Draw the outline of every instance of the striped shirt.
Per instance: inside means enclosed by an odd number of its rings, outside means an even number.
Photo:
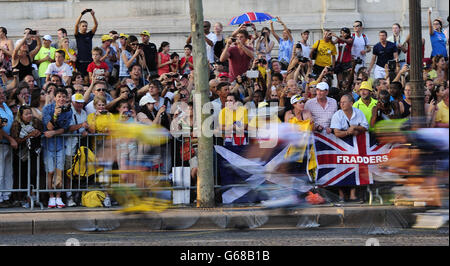
[[[305,105],[305,109],[310,111],[312,114],[314,120],[314,124],[322,126],[323,128],[327,128],[330,126],[331,120],[334,114],[337,110],[337,103],[334,99],[327,97],[327,102],[324,109],[318,102],[316,97],[307,101]]]

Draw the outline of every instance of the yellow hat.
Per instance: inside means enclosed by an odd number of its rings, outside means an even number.
[[[114,40],[113,39],[110,35],[106,34],[104,35],[102,35],[101,40],[103,42],[110,40]]]
[[[313,81],[309,83],[308,86],[314,86],[318,84],[318,82],[317,81]]]
[[[266,102],[261,102],[258,104],[258,108],[263,108],[267,106],[268,106],[270,105]]]
[[[83,95],[79,93],[77,93],[72,96],[72,101],[82,103],[86,102],[84,100],[84,99]]]
[[[141,35],[145,35],[150,37],[150,35],[149,31],[143,31],[139,34]]]
[[[365,89],[371,91],[373,91],[373,89],[370,83],[366,81],[364,81],[360,84],[362,85],[360,86],[359,90]]]
[[[128,39],[129,37],[129,35],[122,33],[120,33],[119,38],[123,38],[121,37]]]

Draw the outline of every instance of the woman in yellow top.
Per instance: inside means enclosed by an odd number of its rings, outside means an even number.
[[[65,53],[65,63],[72,67],[72,72],[76,71],[75,65],[77,60],[76,53],[74,50],[69,48],[69,41],[68,37],[65,37],[60,40],[58,45],[59,49],[59,50],[63,50]]]
[[[238,106],[238,99],[237,95],[233,94],[229,94],[226,99],[225,108],[222,109],[219,114],[219,123],[221,131],[225,131],[225,137],[224,139],[225,143],[230,142],[236,145],[246,145],[247,143],[244,132],[248,127],[248,113],[247,108],[242,106]]]
[[[312,131],[314,124],[313,118],[311,113],[309,110],[305,110],[305,104],[307,100],[303,97],[298,94],[293,96],[292,96],[290,101],[293,109],[286,112],[284,118],[286,123],[294,124],[298,126],[300,131],[307,131],[312,133]],[[292,147],[288,150],[287,155],[289,156],[299,152],[299,160],[296,162],[302,163],[306,149],[306,145],[301,145],[298,147]],[[315,161],[311,161],[308,166],[308,170],[312,170],[316,166]],[[310,152],[311,158],[314,159],[315,157],[313,149],[311,149]],[[300,142],[303,143],[307,143],[307,138]],[[309,137],[309,134],[305,134],[305,138]]]
[[[106,106],[106,98],[102,96],[95,96],[94,101],[94,107],[96,111],[95,113],[92,113],[87,116],[87,122],[89,126],[88,132],[92,134],[96,133],[97,134],[108,134],[110,125],[113,120],[113,115],[107,111]],[[103,144],[103,140],[106,138],[102,136],[94,137],[95,141],[96,142],[92,142],[92,150],[95,150],[96,147],[101,147]]]

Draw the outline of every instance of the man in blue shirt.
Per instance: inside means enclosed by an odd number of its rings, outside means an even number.
[[[72,119],[72,111],[70,106],[66,106],[67,91],[62,88],[55,90],[55,102],[51,104],[44,106],[43,111],[44,138],[43,142],[44,158],[45,169],[47,174],[47,185],[47,189],[53,189],[62,188],[62,182],[65,158],[64,157],[65,152],[64,141],[64,137],[59,136],[68,130]],[[56,199],[51,191],[48,207],[52,208],[56,207],[61,208],[65,207],[60,195],[61,193],[57,191]],[[54,177],[55,171],[57,176]]]
[[[4,121],[0,121],[0,204],[11,199],[10,198],[11,192],[2,192],[1,190],[11,190],[13,187],[13,180],[12,157],[12,152],[11,147],[16,149],[18,144],[10,135],[10,131],[14,118],[12,112],[5,102],[6,101],[6,97],[2,88],[0,88],[0,118]]]
[[[373,54],[371,62],[367,72],[370,76],[370,74],[376,61],[374,73],[374,79],[385,78],[386,74],[385,69],[386,64],[391,60],[396,60],[396,74],[399,70],[398,55],[398,51],[396,46],[394,43],[387,41],[387,32],[383,30],[379,32],[379,36],[380,42],[375,45],[373,49]]]

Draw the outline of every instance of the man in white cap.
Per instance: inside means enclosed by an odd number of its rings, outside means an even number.
[[[51,48],[52,38],[50,35],[45,35],[43,38],[43,42],[42,46],[39,51],[34,58],[35,62],[39,67],[38,68],[38,73],[40,80],[40,88],[41,86],[42,88],[45,83],[46,79],[46,75],[45,73],[49,65],[53,62],[55,62],[55,55],[56,49],[52,47]]]
[[[82,94],[77,93],[72,96],[72,118],[68,132],[70,134],[81,134],[81,136],[86,137],[88,133],[87,131],[88,127],[87,118],[87,113],[83,108],[85,103],[84,98]],[[69,169],[72,165],[72,159],[76,152],[79,139],[78,137],[69,137],[65,143],[65,169]],[[67,206],[70,207],[77,206],[73,199],[71,192],[67,192]],[[65,182],[65,189],[71,189],[70,182],[71,178],[67,178]],[[81,140],[80,146],[86,146],[82,144],[83,138]]]
[[[327,97],[329,89],[329,85],[325,82],[321,82],[316,85],[316,97],[311,99],[306,102],[305,106],[305,110],[309,110],[312,114],[315,125],[314,130],[318,132],[323,132],[324,128],[328,134],[331,133],[330,125],[332,117],[337,110],[337,102],[333,98]]]

